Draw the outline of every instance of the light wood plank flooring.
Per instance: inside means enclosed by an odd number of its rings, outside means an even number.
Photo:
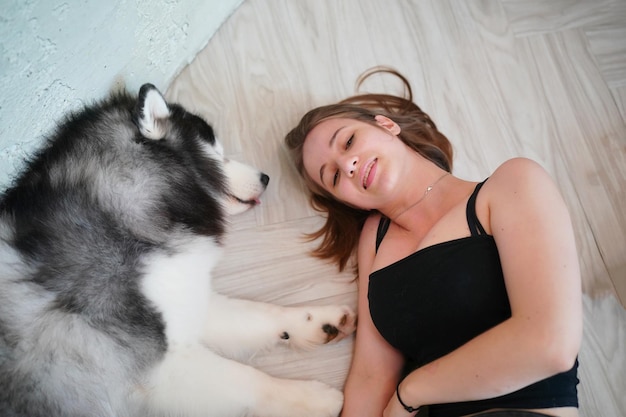
[[[452,141],[455,149],[455,175],[474,181],[485,179],[502,161],[515,156],[533,157],[554,176],[572,213],[579,250],[585,296],[585,335],[581,353],[580,392],[581,416],[626,416],[626,313],[619,301],[626,305],[626,5],[626,0],[303,0],[245,0],[208,44],[168,87],[167,96],[205,117],[214,125],[231,157],[256,165],[272,177],[261,206],[233,220],[224,258],[216,272],[216,289],[230,295],[287,305],[345,303],[355,306],[355,286],[350,272],[339,274],[335,267],[307,256],[313,245],[302,240],[302,234],[319,227],[321,219],[312,209],[282,150],[283,137],[307,109],[353,95],[355,78],[364,70],[377,64],[395,67],[411,81],[416,100]],[[290,352],[285,349],[276,354],[258,354],[253,363],[273,374],[297,378],[316,378],[341,388],[349,366],[352,338],[313,352]],[[398,85],[386,77],[371,79],[364,87],[369,91],[397,92]]]

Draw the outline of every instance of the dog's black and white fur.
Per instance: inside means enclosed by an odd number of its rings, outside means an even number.
[[[220,242],[226,231],[226,216],[242,212],[257,203],[270,178],[251,167],[226,159],[210,125],[178,105],[167,103],[155,87],[146,83],[136,97],[122,92],[69,116],[0,199],[0,415],[13,417],[144,416],[239,416],[278,417],[337,416],[342,406],[341,392],[317,381],[279,380],[239,361],[254,352],[282,343],[309,347],[337,340],[354,331],[355,315],[345,306],[307,307],[284,307],[226,297],[211,290],[211,270],[220,256]]]

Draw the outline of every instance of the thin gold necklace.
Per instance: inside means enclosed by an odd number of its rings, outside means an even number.
[[[446,172],[434,182],[428,186],[427,187],[424,192],[424,193],[420,199],[416,202],[412,204],[397,215],[391,220],[394,221],[403,214],[423,201],[429,193],[435,186],[438,183],[445,177],[451,173],[447,172]]]

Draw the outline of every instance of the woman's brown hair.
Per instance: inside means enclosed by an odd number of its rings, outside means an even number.
[[[404,84],[408,97],[402,97],[385,94],[360,94],[344,99],[338,103],[319,107],[311,110],[304,115],[299,124],[286,135],[285,143],[297,170],[304,180],[311,193],[310,199],[312,207],[319,212],[326,213],[326,221],[322,228],[305,236],[310,240],[322,239],[320,245],[311,253],[316,257],[336,261],[341,272],[356,252],[360,233],[365,221],[371,212],[349,206],[339,201],[316,184],[306,173],[303,162],[303,146],[308,133],[322,121],[333,118],[347,118],[361,121],[380,127],[375,120],[375,115],[382,115],[391,119],[401,127],[399,137],[405,144],[446,171],[451,172],[453,153],[451,143],[437,128],[434,122],[413,101],[411,88],[407,79],[394,69],[383,67],[375,67],[363,73],[357,81],[357,90],[368,77],[376,73],[387,73],[396,75]]]

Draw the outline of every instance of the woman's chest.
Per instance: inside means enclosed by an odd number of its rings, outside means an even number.
[[[509,317],[510,308],[498,255],[493,239],[489,235],[459,238],[430,246],[373,273],[370,278],[368,297],[372,319],[382,336],[391,344],[410,357],[421,362],[431,360],[454,349],[473,337]]]
[[[469,236],[470,232],[468,227],[465,213],[464,204],[459,204],[431,224],[420,224],[412,230],[406,230],[392,222],[383,236],[380,236],[380,245],[373,266],[373,271],[381,269],[428,247]]]

